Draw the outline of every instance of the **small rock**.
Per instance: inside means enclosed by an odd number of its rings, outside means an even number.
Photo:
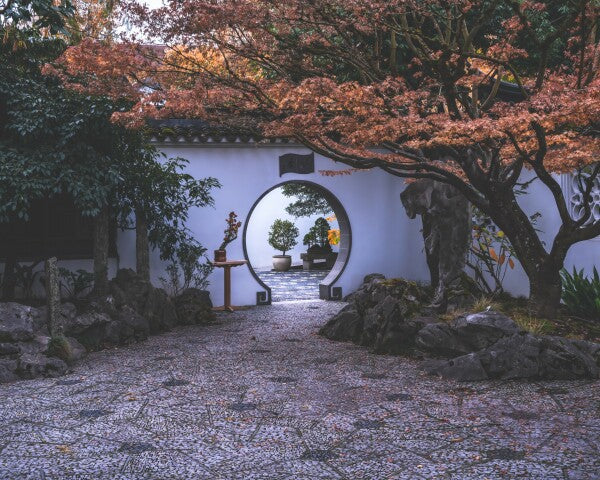
[[[63,375],[67,372],[68,368],[66,364],[63,360],[53,357],[49,357],[39,354],[35,355],[29,354],[24,354],[19,357],[17,372],[20,377],[30,379],[42,376],[47,377],[57,377]]]
[[[73,337],[66,337],[66,339],[69,343],[71,350],[71,354],[70,361],[75,361],[79,360],[84,357],[88,353],[84,346],[80,343]]]
[[[5,365],[0,365],[0,384],[12,382],[18,380],[19,378],[14,372],[14,370],[12,370],[8,369]]]
[[[0,356],[5,356],[18,354],[20,351],[19,347],[17,344],[9,343],[0,343]]]

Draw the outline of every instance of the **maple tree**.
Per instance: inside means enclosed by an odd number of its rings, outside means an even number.
[[[52,71],[74,88],[130,98],[136,103],[130,111],[115,114],[115,120],[133,126],[142,125],[145,117],[200,117],[221,122],[224,117],[258,120],[252,125],[267,136],[292,136],[315,151],[355,169],[380,168],[401,178],[428,178],[453,185],[505,233],[530,281],[530,305],[539,315],[553,315],[560,302],[561,282],[559,273],[571,245],[600,235],[600,222],[593,222],[591,192],[600,172],[598,126],[600,122],[600,56],[598,23],[600,6],[598,0],[322,0],[277,2],[272,0],[174,0],[155,10],[133,2],[122,8],[146,42],[164,45],[159,50],[131,39],[113,44],[88,39],[66,53]],[[546,246],[516,197],[526,176],[534,175],[551,193],[561,225],[551,243]],[[555,173],[585,171],[581,187],[584,209],[573,218]]]

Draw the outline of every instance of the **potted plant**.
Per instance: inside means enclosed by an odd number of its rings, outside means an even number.
[[[308,253],[330,253],[332,250],[329,240],[330,225],[326,219],[321,217],[316,220],[314,225],[310,228],[308,233],[305,235],[303,243],[307,248]]]
[[[303,262],[303,270],[311,270],[317,268],[324,268],[331,269],[337,259],[337,253],[333,252],[332,243],[336,240],[334,237],[335,231],[331,227],[327,219],[319,217],[304,238],[304,245],[308,246],[307,252],[300,255]]]
[[[276,219],[270,229],[268,237],[268,243],[274,248],[282,252],[282,255],[277,255],[273,256],[273,268],[277,271],[286,271],[290,269],[291,265],[291,256],[285,254],[297,244],[296,238],[299,234],[298,228],[290,221],[286,220]]]
[[[226,256],[226,248],[228,244],[229,244],[238,237],[238,231],[242,224],[241,222],[237,221],[237,217],[236,213],[232,211],[226,220],[227,226],[224,232],[224,237],[223,241],[218,249],[214,251],[214,262],[225,262],[227,257]]]

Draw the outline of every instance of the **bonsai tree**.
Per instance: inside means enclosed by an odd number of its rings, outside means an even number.
[[[241,227],[242,223],[237,220],[237,214],[232,211],[226,221],[227,227],[224,233],[224,238],[218,250],[225,250],[226,247],[238,237],[239,228]]]
[[[285,256],[287,251],[294,247],[297,243],[296,239],[299,234],[299,230],[291,221],[287,220],[276,219],[270,228],[268,239],[268,243],[277,250],[281,251],[283,256]]]
[[[329,238],[330,225],[326,219],[320,216],[315,222],[314,226],[310,228],[309,232],[305,235],[303,244],[308,246],[309,250],[313,247],[319,247],[319,249],[324,250],[331,251],[331,246],[329,242]]]

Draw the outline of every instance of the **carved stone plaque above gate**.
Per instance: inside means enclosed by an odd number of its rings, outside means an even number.
[[[279,158],[280,177],[286,173],[290,173],[307,174],[314,173],[315,169],[314,164],[314,154],[312,151],[310,154],[304,155],[291,153],[282,155]]]

